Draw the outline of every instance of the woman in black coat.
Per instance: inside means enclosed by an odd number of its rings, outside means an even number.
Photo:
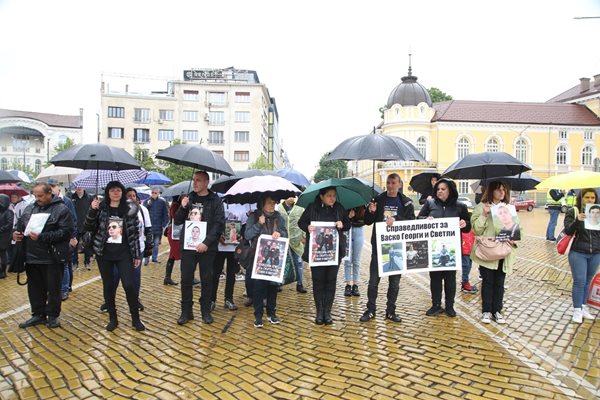
[[[335,222],[335,228],[338,232],[338,237],[339,247],[337,264],[313,266],[311,266],[312,279],[313,283],[313,293],[316,309],[316,314],[315,323],[319,325],[324,323],[328,325],[333,323],[331,315],[331,311],[336,289],[336,281],[340,262],[345,252],[345,247],[346,241],[342,231],[347,231],[351,228],[351,223],[344,208],[340,203],[336,201],[336,189],[333,187],[328,187],[320,190],[313,203],[309,204],[298,221],[298,226],[309,235],[315,230],[314,222]],[[304,261],[309,262],[308,254],[310,241],[308,236],[305,245],[304,252],[302,257]]]
[[[9,261],[9,256],[8,252],[11,242],[11,236],[13,228],[14,215],[13,211],[9,209],[10,203],[10,198],[5,194],[0,194],[0,279],[6,278],[7,265]]]

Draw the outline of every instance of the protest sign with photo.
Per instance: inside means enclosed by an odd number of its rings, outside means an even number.
[[[241,222],[236,220],[226,220],[223,234],[224,238],[224,244],[238,244],[241,237]]]
[[[206,237],[207,229],[207,221],[185,221],[184,244],[184,250],[196,250],[198,244],[202,243]]]
[[[439,218],[410,221],[397,221],[392,225],[382,222],[376,223],[377,235],[376,239],[378,260],[379,277],[399,274],[451,270],[457,270],[462,268],[461,250],[461,238],[458,218]]]
[[[174,223],[174,219],[172,219],[171,224],[171,239],[174,240],[180,240],[181,231],[183,228],[184,224],[177,225]]]
[[[316,228],[310,233],[309,241],[309,266],[334,265],[338,265],[339,237],[335,222],[320,222],[312,221],[311,225]]]
[[[600,230],[600,204],[587,204],[585,209],[585,213],[586,217],[584,220],[584,228],[592,230]]]
[[[271,235],[264,234],[259,236],[253,265],[251,279],[265,280],[279,283],[283,282],[284,269],[288,252],[289,240],[286,238],[273,239]]]
[[[494,225],[497,234],[496,239],[500,241],[513,240],[520,240],[521,236],[520,227],[516,220],[518,220],[515,205],[501,203],[491,206],[491,212]]]

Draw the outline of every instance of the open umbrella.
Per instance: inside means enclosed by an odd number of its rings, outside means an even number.
[[[285,179],[275,175],[267,175],[265,176],[255,176],[241,179],[232,186],[225,194],[223,198],[228,203],[237,203],[241,204],[258,203],[262,196],[268,196],[277,201],[298,195],[300,192],[292,183]]]
[[[505,176],[517,175],[532,169],[508,153],[502,152],[481,152],[467,155],[461,159],[457,160],[446,169],[442,175],[454,179],[486,179]]]
[[[206,148],[192,144],[176,144],[166,149],[159,151],[155,157],[162,160],[171,162],[178,165],[187,166],[209,172],[214,172],[226,175],[235,175],[230,166],[224,158]]]
[[[272,176],[276,175],[275,171],[267,170],[252,169],[250,170],[242,170],[234,171],[234,175],[230,176],[223,176],[215,180],[210,187],[213,191],[220,193],[226,193],[235,183],[244,178],[256,176],[266,176],[270,175]]]
[[[600,187],[600,173],[589,171],[574,171],[576,172],[567,173],[553,176],[546,179],[536,186],[536,189],[562,189],[567,190],[572,189],[593,188]]]
[[[161,194],[162,197],[168,198],[172,198],[178,196],[182,194],[187,194],[190,192],[192,185],[192,180],[188,181],[183,181],[172,185],[164,190]]]
[[[42,170],[37,176],[35,180],[39,182],[46,182],[50,177],[57,179],[60,183],[67,184],[68,187],[70,184],[83,170],[78,168],[64,167],[59,167],[54,165],[50,165]]]
[[[0,185],[0,193],[5,194],[9,196],[12,194],[17,194],[21,196],[25,196],[29,194],[29,192],[22,187],[14,183],[3,183],[1,184]]]
[[[13,183],[22,182],[22,180],[13,174],[9,173],[9,172],[4,170],[0,170],[0,183]]]
[[[13,169],[11,170],[7,170],[7,172],[8,172],[20,179],[22,181],[26,183],[30,183],[32,182],[32,178],[29,174],[25,172],[20,170]]]
[[[148,171],[146,177],[138,183],[141,183],[147,185],[168,185],[172,183],[171,179],[168,178],[168,177],[161,173],[154,171]]]
[[[475,193],[477,189],[480,186],[486,187],[489,183],[493,181],[501,181],[507,183],[511,190],[517,192],[525,191],[534,189],[541,181],[540,179],[534,176],[527,173],[523,173],[519,175],[506,176],[486,179],[484,180],[478,180],[474,182],[470,185]]]
[[[292,169],[281,169],[276,171],[277,175],[282,177],[288,180],[296,186],[304,188],[310,185],[310,181],[300,172],[296,170]]]
[[[357,177],[348,177],[346,178],[341,178],[344,179],[355,179],[361,182],[365,185],[373,189],[376,195],[384,192],[384,189],[370,180]]]
[[[414,192],[421,193],[429,193],[432,189],[431,178],[435,176],[439,179],[440,178],[440,174],[436,172],[424,172],[414,175],[410,180],[409,185]]]
[[[91,170],[83,170],[72,182],[71,186],[75,188],[77,187],[88,188],[105,187],[110,181],[120,181],[125,187],[141,180],[146,176],[147,172],[144,170],[139,169],[117,170],[97,170],[93,169]]]
[[[337,178],[328,179],[308,186],[298,199],[297,204],[302,207],[306,207],[313,202],[321,189],[329,187],[335,187],[337,192],[337,200],[345,209],[349,209],[365,205],[371,201],[373,188],[372,188],[355,178],[350,177],[341,179]]]

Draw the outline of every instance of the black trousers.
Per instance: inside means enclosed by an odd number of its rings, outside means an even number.
[[[57,264],[26,264],[26,273],[28,281],[27,287],[28,295],[32,311],[32,315],[44,317],[59,317],[61,310],[61,288],[64,270],[64,265],[61,263]]]
[[[120,277],[126,296],[127,302],[132,316],[138,315],[138,295],[135,283],[135,273],[133,264],[133,260],[128,257],[124,259],[115,261],[98,259],[97,261],[102,279],[104,299],[110,314],[116,312],[115,298],[118,281]]]
[[[276,309],[277,292],[278,285],[272,282],[264,280],[252,279],[253,285],[253,302],[255,318],[260,319],[263,315],[263,302],[266,298],[266,305],[267,315],[271,315],[275,313]]]
[[[181,265],[181,275],[182,311],[187,312],[192,312],[193,296],[193,281],[197,265],[200,269],[201,287],[201,298],[200,296],[201,311],[203,314],[210,313],[210,308],[213,292],[213,265],[216,252],[212,251],[201,253],[189,250],[182,250]]]
[[[436,271],[429,273],[430,277],[430,286],[432,301],[433,305],[441,305],[442,295],[442,281],[445,295],[445,308],[453,307],[456,291],[456,271]]]
[[[378,262],[377,253],[374,251],[372,255],[370,266],[370,276],[368,285],[367,296],[368,296],[367,309],[374,314],[376,310],[376,301],[378,293],[378,286],[381,278],[379,276]],[[389,282],[387,296],[386,313],[391,314],[395,313],[397,299],[399,291],[399,286],[401,275],[389,275]]]
[[[321,300],[325,304],[332,302],[334,298],[336,289],[336,283],[339,267],[339,263],[338,265],[320,266],[311,267],[311,272],[313,287],[313,295],[317,305]]]
[[[233,252],[217,252],[215,256],[213,267],[213,293],[211,298],[213,302],[216,302],[218,287],[219,285],[220,275],[223,271],[226,260],[227,261],[226,276],[224,296],[224,300],[233,300],[233,295],[236,275],[239,271],[240,267],[236,260],[235,260]]]
[[[488,269],[482,266],[479,267],[481,277],[482,277],[481,293],[482,301],[482,312],[489,312],[493,313],[502,311],[503,306],[504,288],[505,279],[506,275],[503,271],[503,260],[501,260],[497,270]]]

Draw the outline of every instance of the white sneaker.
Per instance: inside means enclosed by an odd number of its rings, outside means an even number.
[[[582,308],[582,313],[583,319],[595,320],[593,319],[595,319],[594,315],[591,314],[590,311],[589,307],[587,305],[583,305]]]
[[[488,324],[491,323],[492,313],[490,312],[483,312],[481,322],[484,323]]]
[[[506,321],[500,312],[496,312],[495,314],[494,312],[493,319],[499,324],[505,324],[506,322]]]
[[[578,323],[582,323],[583,317],[583,313],[581,308],[575,308],[574,307],[573,312],[572,322]]]

